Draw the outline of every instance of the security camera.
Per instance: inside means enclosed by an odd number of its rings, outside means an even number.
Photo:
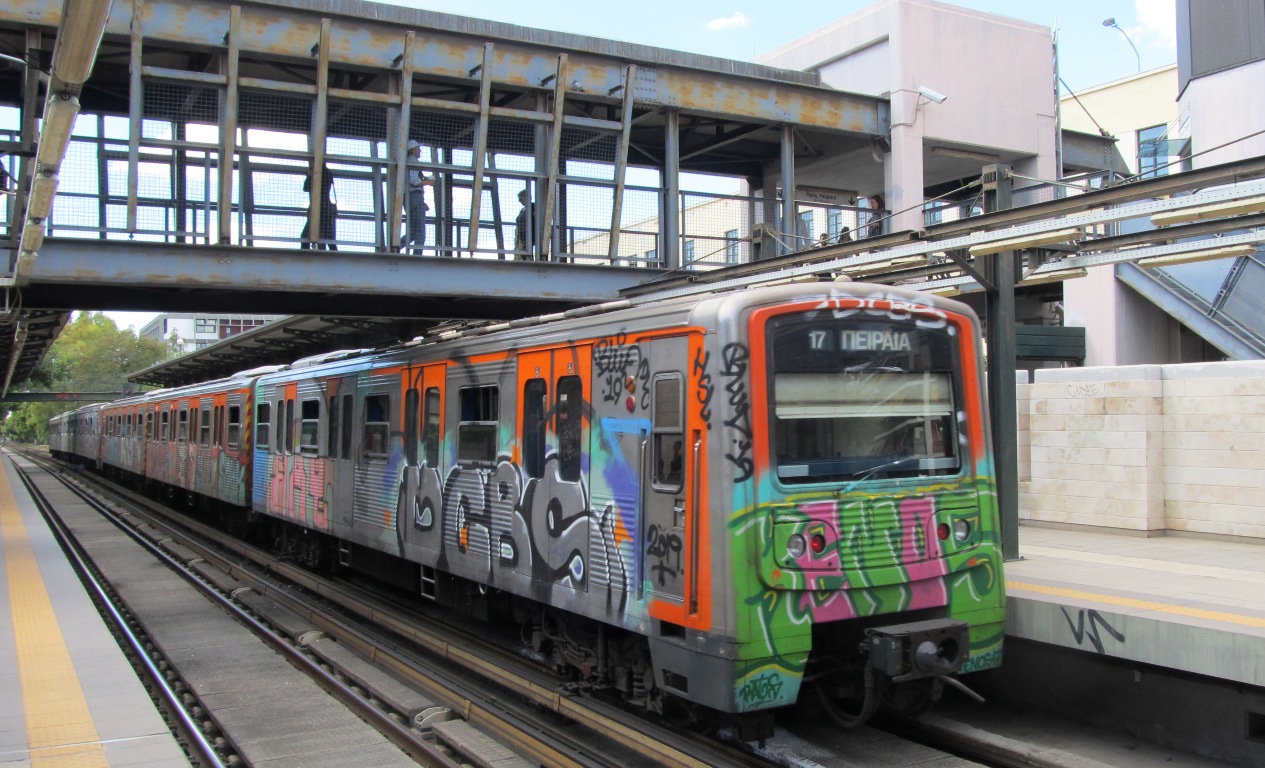
[[[921,95],[929,100],[938,104],[943,102],[949,97],[925,86],[919,86],[917,90]]]

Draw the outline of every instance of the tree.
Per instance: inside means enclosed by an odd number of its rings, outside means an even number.
[[[127,376],[178,354],[178,348],[170,340],[163,342],[137,337],[131,329],[120,330],[111,319],[101,313],[80,312],[65,328],[26,383],[29,390],[51,392],[122,391],[127,383]],[[39,402],[8,405],[8,415],[0,425],[0,432],[16,441],[42,443],[47,439],[49,419],[62,412],[79,407],[84,403]]]

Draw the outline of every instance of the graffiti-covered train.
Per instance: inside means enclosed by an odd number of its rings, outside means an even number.
[[[443,332],[386,350],[337,353],[73,411],[53,421],[52,449],[205,504],[211,499],[230,524],[263,519],[291,557],[368,571],[451,607],[522,621],[524,639],[554,665],[653,710],[684,701],[693,711],[734,714],[746,733],[763,733],[772,710],[796,702],[811,686],[841,722],[864,720],[880,702],[899,709],[923,707],[959,674],[1000,665],[1005,601],[992,459],[982,384],[979,320],[961,303],[885,286],[822,281],[602,306],[526,320]]]

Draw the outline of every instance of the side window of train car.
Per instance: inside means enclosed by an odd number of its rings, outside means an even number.
[[[145,431],[144,436],[147,441],[153,441],[153,410],[145,412],[144,416],[145,424]]]
[[[406,465],[414,467],[418,465],[420,436],[419,407],[420,393],[415,389],[409,389],[405,395],[404,421],[405,425],[405,451]]]
[[[567,376],[559,379],[556,392],[557,401],[555,411],[555,429],[559,443],[560,475],[562,480],[570,482],[579,481],[581,473],[582,439],[582,409],[583,403],[582,380],[577,376]]]
[[[159,442],[169,442],[169,419],[170,413],[167,411],[163,411],[160,415],[160,423]]]
[[[264,402],[257,405],[255,447],[258,450],[268,451],[270,445],[271,407],[269,403]]]
[[[684,452],[684,427],[683,380],[679,374],[660,374],[653,379],[652,431],[653,435],[653,484],[665,490],[680,490],[683,480]]]
[[[544,379],[536,378],[527,381],[524,385],[523,402],[523,418],[521,442],[522,447],[523,465],[528,477],[535,478],[543,478],[546,448],[547,384]]]
[[[300,444],[299,449],[301,454],[309,456],[316,456],[319,452],[319,433],[320,399],[306,399],[301,402],[300,417]]]
[[[390,400],[388,395],[369,395],[365,399],[363,453],[366,459],[381,461],[387,459],[389,448],[389,412]]]
[[[178,421],[178,427],[177,438],[178,442],[187,442],[189,433],[189,410],[186,408],[179,410]]]
[[[227,419],[228,423],[226,432],[227,444],[230,448],[238,448],[240,443],[241,423],[241,406],[237,405],[232,405],[227,407]]]
[[[337,459],[339,455],[338,450],[340,439],[341,416],[340,411],[340,399],[338,395],[331,395],[328,399],[326,414],[327,420],[327,456],[332,459]]]
[[[200,445],[204,447],[210,447],[212,435],[212,414],[210,408],[203,408],[201,411],[200,436]]]
[[[459,394],[458,453],[458,463],[492,464],[496,457],[496,441],[499,424],[499,388],[494,386],[461,387]]]
[[[287,399],[285,402],[285,453],[289,455],[294,453],[294,445],[295,433],[294,424],[295,412],[293,399]]]
[[[440,392],[437,387],[427,388],[424,405],[424,416],[425,424],[423,432],[424,456],[427,466],[433,468],[439,468],[439,455],[441,438],[440,429],[441,404],[440,397]]]

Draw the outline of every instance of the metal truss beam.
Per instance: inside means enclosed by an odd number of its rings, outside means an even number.
[[[297,293],[326,295],[327,311],[335,310],[347,296],[427,298],[474,297],[481,299],[540,299],[565,303],[593,303],[617,299],[620,290],[647,278],[658,270],[619,267],[459,258],[429,258],[347,251],[304,251],[224,246],[190,248],[182,245],[49,238],[31,277],[36,284],[87,285],[107,289],[142,285],[148,290]]]

